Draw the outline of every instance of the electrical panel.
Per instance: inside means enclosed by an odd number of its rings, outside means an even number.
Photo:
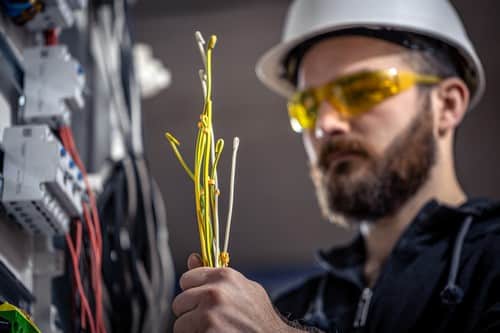
[[[21,113],[22,120],[26,123],[40,123],[49,124],[51,127],[56,128],[63,124],[69,124],[70,110],[77,110],[82,108],[84,103],[83,96],[83,91],[85,84],[85,76],[82,68],[78,62],[71,57],[66,46],[62,45],[56,46],[44,46],[25,49],[23,54],[25,62],[25,93],[26,101],[24,107]]]
[[[158,186],[150,174],[143,157],[135,147],[142,147],[140,94],[134,63],[134,43],[130,29],[130,0],[95,1],[88,7],[87,0],[0,0],[0,69],[0,333],[123,332],[169,332],[170,301],[173,296],[175,275],[169,250],[163,201]],[[120,156],[108,153],[115,150],[116,142],[120,142]],[[124,235],[131,240],[127,243],[122,242]],[[140,281],[134,278],[145,272]]]
[[[7,211],[14,219],[30,231],[47,235],[64,234],[68,231],[69,222],[71,217],[79,217],[82,213],[82,201],[85,197],[85,186],[80,170],[47,125],[28,125],[11,127],[4,130],[3,146],[5,150],[3,171],[4,181],[2,200]]]

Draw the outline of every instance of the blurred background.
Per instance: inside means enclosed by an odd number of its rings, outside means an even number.
[[[197,119],[202,107],[202,94],[198,76],[201,61],[193,35],[199,29],[206,37],[216,33],[218,41],[214,56],[214,124],[216,137],[224,138],[227,145],[235,135],[241,138],[237,175],[233,227],[230,243],[231,265],[263,283],[272,291],[276,285],[310,272],[316,269],[314,254],[316,250],[347,242],[352,236],[352,232],[329,224],[321,218],[310,179],[300,136],[294,134],[290,128],[284,100],[270,92],[257,80],[254,69],[259,56],[279,41],[289,0],[209,1],[186,0],[182,1],[146,0],[137,2],[134,8],[135,24],[133,28],[137,42],[151,44],[153,55],[164,63],[171,75],[171,86],[159,94],[145,100],[143,105],[145,146],[152,173],[159,183],[166,202],[170,242],[177,274],[184,272],[186,259],[189,253],[198,251],[199,246],[196,223],[192,183],[181,168],[164,137],[164,132],[168,130],[181,140],[181,150],[191,166],[193,153]],[[463,186],[471,197],[484,196],[500,199],[500,159],[496,145],[500,138],[500,115],[496,93],[500,87],[500,46],[496,42],[499,31],[500,2],[491,0],[472,1],[454,0],[481,58],[487,73],[487,92],[479,106],[467,116],[458,134],[456,149],[458,173]],[[221,184],[221,213],[224,220],[227,210],[230,149],[226,149],[219,167]]]

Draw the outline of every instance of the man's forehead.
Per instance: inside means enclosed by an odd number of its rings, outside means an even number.
[[[321,84],[340,76],[358,71],[384,69],[391,67],[406,67],[402,59],[401,55],[407,53],[408,50],[396,44],[379,39],[361,36],[343,36],[323,40],[312,46],[308,52],[303,57],[299,70],[299,86]]]

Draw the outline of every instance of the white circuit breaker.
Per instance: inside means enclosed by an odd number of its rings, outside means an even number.
[[[68,124],[70,115],[70,109],[78,109],[82,108],[84,103],[83,96],[83,91],[85,84],[85,76],[82,68],[78,61],[71,57],[65,44],[55,46],[46,46],[27,48],[23,52],[25,67],[25,92],[26,102],[24,109],[21,113],[22,120],[26,123],[41,123],[48,124],[55,129],[62,124]]]
[[[11,126],[4,130],[3,145],[5,150],[3,171],[4,181],[2,201],[8,213],[18,222],[30,231],[47,235],[63,234],[68,231],[70,218],[81,216],[82,212],[82,201],[85,197],[85,187],[82,175],[75,163],[47,125]]]

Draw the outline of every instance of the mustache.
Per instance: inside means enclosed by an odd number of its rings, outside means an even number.
[[[357,139],[341,138],[343,139],[338,139],[327,141],[320,150],[320,154],[318,162],[318,166],[323,170],[327,170],[330,164],[333,155],[338,156],[338,155],[351,154],[361,156],[367,158],[373,155],[370,148]]]

